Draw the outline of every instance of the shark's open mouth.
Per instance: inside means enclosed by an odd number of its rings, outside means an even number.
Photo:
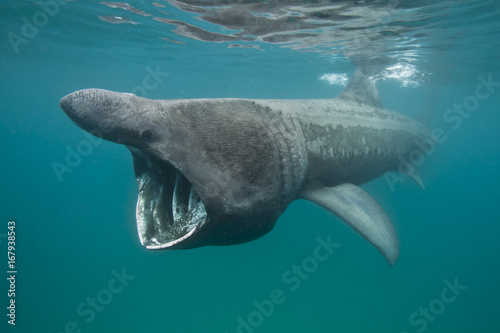
[[[190,241],[185,241],[200,227],[205,223],[207,215],[205,207],[196,189],[184,175],[170,164],[130,146],[134,161],[134,168],[139,188],[136,215],[138,232],[141,244],[150,249],[175,248],[186,248],[194,246]]]

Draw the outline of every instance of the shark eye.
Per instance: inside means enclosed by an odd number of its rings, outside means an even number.
[[[153,136],[151,131],[149,130],[144,130],[141,134],[142,139],[146,140],[147,141],[151,139],[152,137]]]

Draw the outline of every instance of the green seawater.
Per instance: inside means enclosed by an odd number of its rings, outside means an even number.
[[[229,1],[202,14],[168,1],[119,3],[43,1],[0,1],[0,75],[0,175],[0,253],[3,281],[0,285],[0,331],[29,333],[92,332],[206,332],[235,333],[300,332],[367,333],[500,332],[500,219],[498,214],[500,175],[500,23],[499,1],[355,1],[271,3],[254,17],[269,17],[269,22],[235,20],[232,26],[217,25],[218,19],[204,20],[201,16],[242,3]],[[414,117],[426,110],[433,114],[429,127],[441,130],[447,138],[424,157],[419,169],[427,190],[422,190],[410,180],[392,183],[384,176],[362,186],[388,213],[398,232],[401,252],[397,263],[392,269],[372,246],[331,213],[308,201],[293,201],[269,235],[243,245],[172,251],[148,251],[139,244],[135,221],[137,190],[131,155],[124,146],[90,138],[63,113],[58,104],[61,97],[81,88],[97,88],[136,93],[151,98],[332,98],[338,95],[354,70],[351,49],[366,57],[370,50],[388,61],[376,80],[385,107]],[[336,32],[300,41],[311,48],[297,48],[266,37],[270,30],[281,31],[301,19],[297,8],[278,12],[274,7],[298,5],[323,6],[311,22],[339,22]],[[8,221],[15,221],[15,295],[9,296]],[[237,36],[231,40],[202,40],[181,32],[178,27],[195,27],[216,34]],[[15,300],[15,320],[8,316],[11,299]],[[58,174],[54,163],[66,166],[71,170]],[[257,29],[237,35],[246,23]],[[371,25],[365,21],[387,11]],[[364,14],[369,18],[344,26]],[[335,243],[335,247],[322,247],[325,242]],[[68,160],[71,151],[80,157]],[[343,9],[343,16],[332,14]],[[366,39],[369,29],[376,31]]]

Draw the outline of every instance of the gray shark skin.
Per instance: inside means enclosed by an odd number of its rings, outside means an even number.
[[[139,190],[136,217],[140,242],[148,249],[174,249],[193,248],[208,245],[229,245],[251,241],[269,232],[290,203],[301,198],[315,202],[339,216],[378,249],[392,267],[399,256],[399,243],[393,225],[383,210],[372,197],[357,186],[398,168],[400,156],[406,157],[417,147],[416,142],[430,137],[430,131],[419,123],[405,116],[383,108],[375,86],[362,72],[356,71],[345,90],[336,99],[314,100],[269,100],[226,98],[182,100],[150,100],[130,94],[96,89],[79,90],[62,98],[59,105],[79,127],[104,139],[127,146],[132,153]]]

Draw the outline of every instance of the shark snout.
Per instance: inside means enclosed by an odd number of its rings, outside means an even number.
[[[77,91],[63,97],[60,101],[60,106],[67,115],[77,126],[90,133],[99,137],[113,142],[141,147],[152,137],[152,133],[148,126],[144,125],[144,117],[137,117],[139,110],[132,108],[130,102],[131,98],[136,98],[136,96],[126,93],[119,93],[101,89],[95,89],[91,88]]]
[[[106,114],[109,112],[112,106],[117,104],[115,93],[100,89],[83,89],[64,96],[60,101],[59,105],[72,121],[82,128],[88,131],[98,128],[107,120]]]
[[[65,96],[60,100],[59,104],[60,106],[66,114],[72,118],[73,113],[74,115],[75,109],[74,111],[72,100],[73,102],[73,94],[70,94]]]
[[[100,138],[105,131],[104,128],[107,124],[105,113],[101,105],[107,96],[104,91],[102,92],[97,89],[85,89],[74,92],[63,97],[59,103],[61,108],[72,121],[78,126],[88,132],[95,135],[94,132],[100,133]],[[107,129],[108,133],[111,129]]]

